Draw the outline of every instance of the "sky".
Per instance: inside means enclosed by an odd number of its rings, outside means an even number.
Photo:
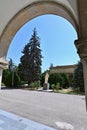
[[[55,15],[44,15],[37,17],[31,20],[24,25],[20,29],[16,34],[13,39],[10,45],[8,51],[6,60],[7,59],[8,61],[11,57],[15,65],[18,65],[20,62],[20,58],[22,55],[22,51],[24,47],[29,41],[33,32],[34,28],[36,27],[38,37],[40,38],[40,47],[42,51],[42,53],[41,51],[43,57],[42,60],[42,72],[43,72],[49,69],[50,65],[53,64],[53,66],[69,65],[76,64],[77,64],[79,60],[79,56],[78,56],[76,48],[74,44],[74,40],[78,39],[77,38],[77,33],[71,23],[66,20],[65,18]]]

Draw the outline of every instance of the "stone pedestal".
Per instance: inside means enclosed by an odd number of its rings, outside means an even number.
[[[1,87],[2,75],[2,69],[0,69],[0,89],[1,91]]]
[[[44,83],[43,86],[43,90],[49,90],[49,83]]]

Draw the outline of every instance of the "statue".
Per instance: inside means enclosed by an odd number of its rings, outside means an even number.
[[[45,79],[45,83],[48,83],[49,74],[47,73],[46,72]]]

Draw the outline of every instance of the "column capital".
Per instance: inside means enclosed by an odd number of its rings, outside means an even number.
[[[0,58],[0,68],[3,69],[7,69],[8,67],[8,63],[4,58]]]
[[[76,40],[75,43],[76,49],[77,47],[77,52],[82,60],[87,60],[87,40]]]

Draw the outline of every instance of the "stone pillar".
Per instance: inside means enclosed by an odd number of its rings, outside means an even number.
[[[76,43],[75,44],[77,48],[77,52],[79,55],[81,59],[81,61],[83,65],[83,69],[84,81],[85,92],[86,106],[86,110],[87,108],[87,40],[82,40],[84,41],[78,40],[74,42]]]
[[[85,94],[86,104],[86,110],[87,108],[87,60],[82,60],[83,66],[84,79],[85,90]]]
[[[2,77],[2,69],[0,67],[0,89],[1,91],[1,87]]]
[[[3,69],[7,69],[8,67],[8,63],[4,58],[0,58],[0,90],[1,88],[2,76]]]

